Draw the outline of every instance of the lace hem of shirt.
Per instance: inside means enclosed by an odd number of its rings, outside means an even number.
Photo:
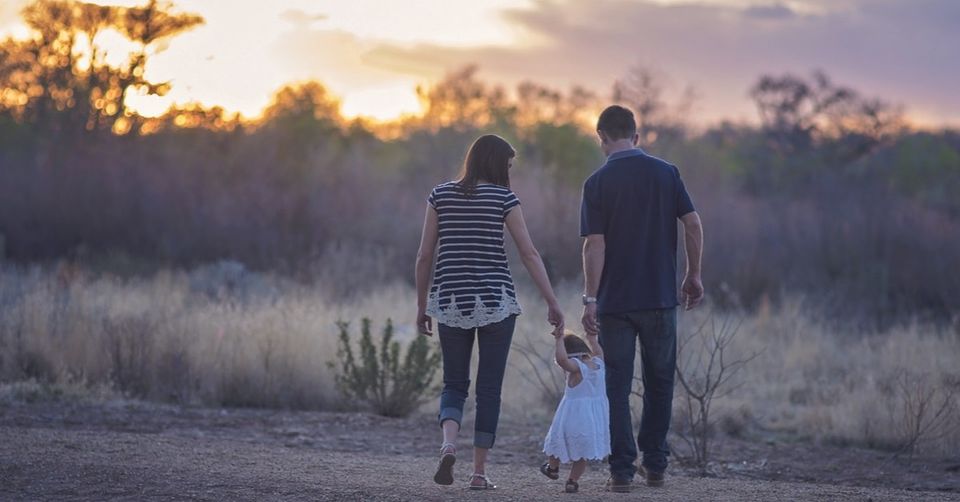
[[[507,294],[505,288],[501,291],[501,297],[497,307],[488,307],[484,304],[479,295],[475,295],[475,301],[472,309],[459,310],[456,295],[451,295],[450,301],[446,307],[441,307],[437,292],[431,292],[428,297],[427,308],[427,314],[434,318],[439,323],[452,327],[467,329],[475,328],[492,324],[502,321],[512,315],[521,315],[522,310],[516,298]]]

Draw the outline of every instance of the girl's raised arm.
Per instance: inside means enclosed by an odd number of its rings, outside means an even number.
[[[597,334],[587,334],[586,339],[589,347],[594,356],[603,359],[604,355],[603,349],[599,343]]]

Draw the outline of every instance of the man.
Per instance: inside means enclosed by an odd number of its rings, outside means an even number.
[[[681,290],[684,306],[688,310],[700,304],[704,293],[700,275],[702,240],[701,223],[676,167],[637,148],[638,137],[633,112],[620,106],[610,106],[600,114],[596,131],[608,161],[584,183],[581,208],[581,234],[584,238],[583,263],[585,280],[583,324],[587,333],[597,333],[606,356],[606,390],[610,407],[611,452],[608,460],[611,474],[608,490],[627,493],[631,490],[638,450],[643,454],[640,470],[649,486],[662,486],[669,452],[666,439],[670,424],[676,360],[676,309],[678,305],[676,285],[677,219],[683,223],[687,266]],[[643,387],[643,408],[639,432],[634,444],[629,398],[632,385],[637,340],[640,345]]]

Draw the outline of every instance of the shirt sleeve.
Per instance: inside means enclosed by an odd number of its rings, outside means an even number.
[[[437,191],[436,187],[431,190],[431,191],[428,196],[427,199],[428,204],[436,210],[437,208]]]
[[[677,168],[674,167],[676,173],[678,185],[677,202],[677,217],[679,218],[687,214],[696,211],[689,193],[687,191]]]
[[[520,206],[520,201],[514,192],[509,191],[504,200],[503,207],[503,214],[505,218],[513,207]]]
[[[583,237],[593,234],[604,234],[604,225],[598,184],[595,178],[591,177],[584,184],[581,203],[580,216],[580,235]]]

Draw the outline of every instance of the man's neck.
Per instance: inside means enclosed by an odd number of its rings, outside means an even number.
[[[608,157],[616,153],[635,149],[635,145],[631,140],[627,139],[622,139],[612,142],[609,147],[607,155]]]

